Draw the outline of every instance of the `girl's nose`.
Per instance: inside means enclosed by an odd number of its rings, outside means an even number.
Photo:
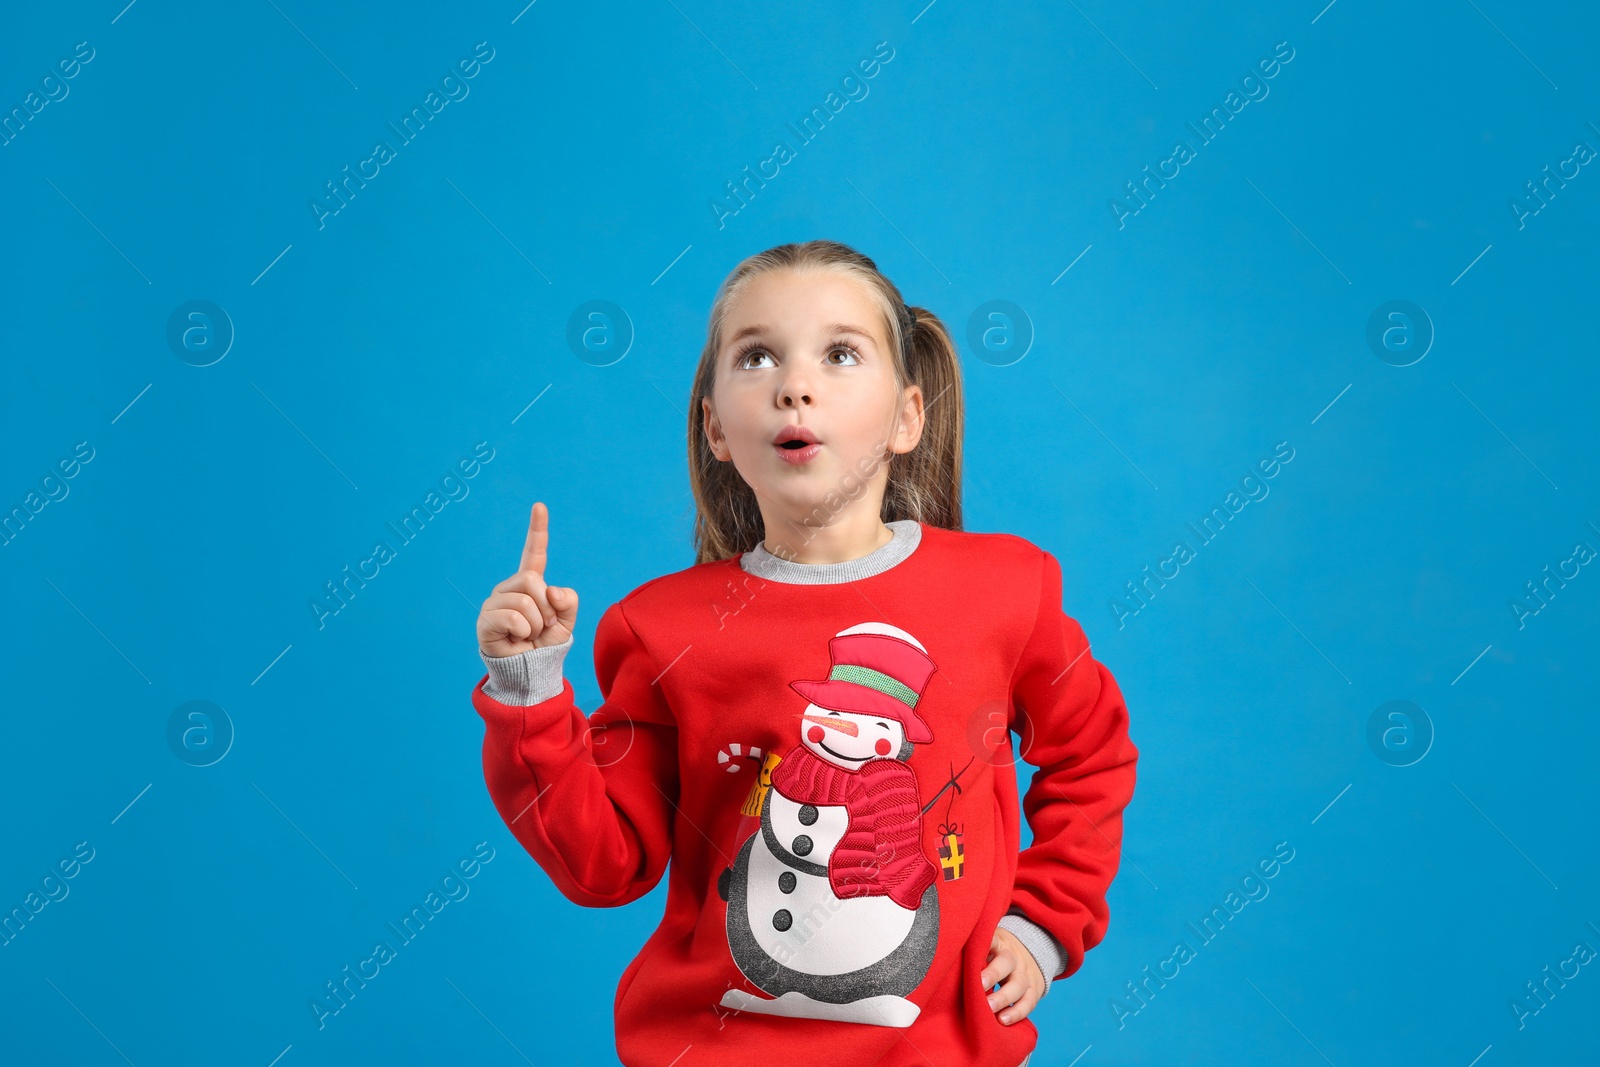
[[[807,375],[801,368],[788,368],[780,386],[779,398],[780,406],[788,408],[800,405],[811,405],[814,401],[813,389],[805,379]]]

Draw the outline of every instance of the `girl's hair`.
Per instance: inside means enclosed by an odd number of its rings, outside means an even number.
[[[881,273],[869,257],[831,239],[782,244],[744,259],[721,283],[710,312],[707,339],[693,380],[688,417],[688,469],[697,511],[694,534],[697,563],[723,559],[754,548],[764,537],[762,517],[754,493],[731,462],[717,460],[703,431],[702,399],[711,395],[727,309],[753,277],[772,271],[834,271],[860,282],[880,308],[890,342],[897,392],[912,383],[922,388],[925,425],[916,448],[900,456],[885,443],[878,461],[889,466],[881,518],[885,522],[908,518],[951,530],[961,530],[961,476],[964,409],[958,353],[944,324],[927,309],[906,307],[898,288]],[[876,465],[866,472],[852,472],[814,513],[819,518],[861,492],[866,479],[876,473]]]

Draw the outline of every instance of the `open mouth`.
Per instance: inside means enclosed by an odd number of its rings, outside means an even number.
[[[790,450],[799,450],[811,445],[820,443],[814,431],[810,427],[796,423],[782,426],[771,440],[774,446]]]
[[[785,428],[778,433],[772,443],[775,451],[779,453],[779,458],[792,466],[799,467],[809,463],[820,453],[821,444],[809,428],[801,426],[792,426]]]

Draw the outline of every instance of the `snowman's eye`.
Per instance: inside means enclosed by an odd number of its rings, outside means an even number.
[[[881,721],[877,723],[878,726],[884,728],[886,731],[888,728],[888,724]]]

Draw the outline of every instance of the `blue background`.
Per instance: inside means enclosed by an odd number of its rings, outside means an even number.
[[[666,887],[620,911],[586,911],[564,901],[500,822],[481,780],[477,605],[515,566],[533,500],[552,509],[551,578],[583,596],[572,676],[583,707],[597,704],[589,642],[602,609],[644,580],[691,564],[684,407],[714,287],[742,257],[784,241],[830,236],[858,248],[963,340],[967,528],[1025,535],[1062,559],[1066,603],[1122,686],[1142,754],[1107,940],[1037,1008],[1037,1063],[1544,1064],[1593,1058],[1600,974],[1588,964],[1534,1015],[1511,1006],[1581,943],[1600,950],[1594,704],[1600,576],[1591,563],[1520,616],[1511,603],[1583,543],[1600,549],[1593,317],[1599,172],[1589,162],[1533,215],[1526,185],[1600,138],[1596,17],[1579,3],[1068,5],[611,3],[310,5],[294,0],[214,6],[117,0],[8,10],[0,40],[0,110],[17,108],[82,40],[95,54],[0,150],[8,229],[0,295],[0,506],[66,492],[8,533],[0,565],[6,615],[0,905],[13,909],[83,840],[95,855],[0,952],[8,1053],[70,1063],[614,1062],[611,1005],[619,974],[660,917]],[[483,840],[496,850],[459,899],[320,1030],[308,1005]],[[338,613],[319,620],[310,605],[485,440],[495,458]],[[334,215],[310,207],[481,41],[494,59]],[[1189,532],[1281,441],[1295,454],[1210,545]],[[1190,930],[1283,841],[1295,857],[1203,948]],[[786,125],[819,105],[882,40],[894,54],[808,145]],[[1209,144],[1190,129],[1282,42],[1294,54]],[[1182,139],[1196,154],[1121,224],[1111,202]],[[1132,614],[1111,605],[1182,539],[1196,556]],[[613,303],[611,350],[569,345],[568,319],[594,299]],[[1122,997],[1183,938],[1198,955],[1144,1004]],[[742,205],[725,188],[782,140],[796,156]],[[1418,306],[1388,349],[1368,343],[1368,319],[1393,299]],[[168,343],[169,321],[198,299],[221,308],[185,347]],[[184,744],[168,738],[177,709],[198,699],[221,709]],[[1419,707],[1382,740],[1369,742],[1369,720],[1395,699]],[[44,481],[81,441],[94,452],[69,481]]]

